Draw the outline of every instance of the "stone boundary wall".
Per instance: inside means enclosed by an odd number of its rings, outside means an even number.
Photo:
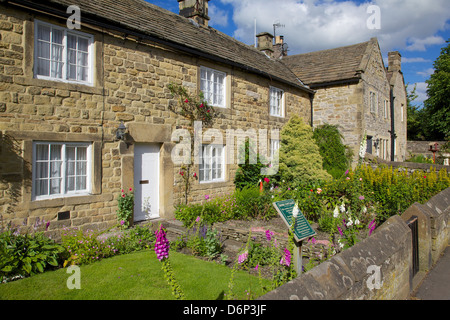
[[[396,300],[407,299],[425,274],[438,259],[449,243],[450,188],[447,188],[423,205],[415,203],[400,216],[392,216],[383,224],[368,238],[315,267],[308,272],[259,298],[261,300],[337,300],[352,299],[375,300]],[[406,222],[412,216],[418,216],[419,258],[419,272],[413,278],[412,263],[412,233]]]
[[[444,143],[445,145],[446,141],[409,141],[408,139],[407,144],[407,158],[411,158],[411,156],[422,154],[432,158],[433,154],[433,153],[429,151],[429,145],[436,142],[439,144],[439,148],[441,148]]]
[[[381,165],[386,165],[395,169],[402,168],[406,169],[411,174],[414,170],[422,170],[429,173],[431,168],[435,168],[436,172],[438,172],[442,169],[450,170],[450,166],[434,164],[426,163],[404,162],[399,162],[387,161],[366,153],[365,159],[365,163],[375,168]]]

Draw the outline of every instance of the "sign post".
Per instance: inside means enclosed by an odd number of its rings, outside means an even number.
[[[281,217],[288,227],[288,228],[293,230],[295,247],[293,255],[294,255],[294,266],[297,273],[300,276],[302,272],[302,242],[303,240],[316,235],[316,233],[296,205],[293,199],[274,202],[273,205]],[[294,222],[294,226],[292,226],[293,220]]]

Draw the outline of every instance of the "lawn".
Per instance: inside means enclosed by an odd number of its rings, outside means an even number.
[[[98,262],[80,267],[81,288],[69,290],[67,286],[67,280],[72,274],[65,273],[67,269],[60,269],[39,274],[23,279],[0,285],[0,300],[14,300],[18,299],[29,300],[123,300],[170,300],[174,298],[161,270],[161,264],[157,259],[153,250],[145,250],[128,254],[115,256]],[[176,277],[184,292],[186,299],[191,300],[214,300],[226,298],[231,272],[231,268],[212,262],[206,261],[190,256],[175,252],[170,252],[170,259]],[[247,299],[247,292],[251,292],[254,298],[259,295],[263,294],[258,277],[253,276],[244,271],[238,271],[234,277],[234,293],[238,299]],[[269,286],[270,280],[261,279],[264,286]]]

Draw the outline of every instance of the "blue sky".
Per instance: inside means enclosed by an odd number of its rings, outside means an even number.
[[[276,29],[276,35],[282,35],[289,48],[289,55],[333,48],[367,41],[377,36],[386,65],[388,51],[399,51],[402,56],[402,69],[406,82],[411,89],[416,84],[419,97],[414,103],[419,106],[426,98],[426,82],[433,71],[433,63],[439,55],[442,47],[446,46],[446,40],[450,40],[450,0],[375,0],[369,1],[353,0],[349,1],[337,0],[209,0],[210,26],[248,44],[254,44],[255,24],[257,33],[265,31],[273,33],[273,24],[279,23],[285,26]],[[177,0],[145,0],[151,3],[175,13],[179,12]],[[368,10],[371,4],[379,8],[379,17],[375,11]],[[379,21],[377,28],[367,27],[371,25]]]

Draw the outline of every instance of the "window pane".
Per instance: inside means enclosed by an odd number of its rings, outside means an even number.
[[[37,64],[38,62],[37,73],[38,75],[47,76],[51,75],[50,74],[50,62],[51,61],[47,60],[38,59]]]
[[[39,41],[38,44],[38,57],[48,59],[50,59],[50,44],[46,42],[43,42]]]
[[[61,179],[57,178],[55,179],[50,179],[50,194],[60,194],[61,192]]]
[[[60,145],[51,145],[50,161],[51,160],[61,160],[61,152],[62,146]]]
[[[38,32],[37,36],[39,40],[48,41],[49,43],[50,39],[50,27],[42,25],[38,25]]]
[[[51,77],[55,78],[59,78],[60,79],[64,76],[62,75],[63,67],[63,63],[53,61],[51,65]]]
[[[86,38],[78,37],[78,50],[81,51],[88,52],[89,40]]]
[[[61,176],[61,161],[52,161],[50,164],[50,177],[55,178],[60,178]]]
[[[52,43],[57,44],[62,44],[63,42],[63,38],[64,34],[62,30],[60,30],[52,28]]]
[[[73,161],[68,161],[66,167],[67,165],[67,175],[70,176],[74,176],[75,174],[75,162]]]
[[[77,69],[76,65],[71,65],[73,64],[69,65],[68,72],[68,79],[71,80],[76,80],[77,78]]]
[[[79,67],[78,70],[78,77],[77,79],[81,81],[88,81],[88,68],[86,67]]]
[[[66,185],[67,191],[75,191],[75,177],[69,177],[65,180],[67,181],[67,187]]]
[[[44,180],[37,180],[36,183],[36,195],[39,196],[44,195],[48,195],[48,180],[46,179],[42,179]]]
[[[86,175],[86,162],[77,162],[76,169],[77,167],[77,172],[76,170],[77,175]]]
[[[37,179],[48,178],[48,162],[40,162],[36,163],[36,177]]]
[[[79,56],[78,60],[78,64],[81,66],[85,66],[84,67],[88,66],[88,54],[83,52],[81,52],[77,55]]]
[[[67,40],[67,45],[69,49],[76,49],[77,47],[77,37],[73,35],[69,35],[68,33]]]
[[[87,160],[87,147],[78,147],[77,150],[77,160]]]
[[[86,188],[86,176],[80,176],[76,178],[76,189],[79,190],[85,190]]]
[[[36,160],[48,160],[48,145],[38,144],[36,146]]]

